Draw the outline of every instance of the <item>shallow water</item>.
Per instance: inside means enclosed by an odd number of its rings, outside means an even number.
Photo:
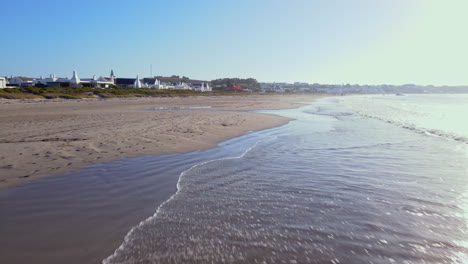
[[[160,111],[167,110],[165,111],[172,110],[186,110],[203,109],[210,109],[213,107],[211,106],[194,106],[190,107],[148,107],[144,109],[147,110],[156,111]]]
[[[105,263],[417,263],[466,263],[468,258],[468,178],[467,145],[463,142],[410,130],[395,122],[382,122],[381,114],[369,115],[356,113],[339,97],[325,99],[301,109],[272,112],[297,119],[288,125],[263,133],[248,150],[234,157],[216,159],[199,164],[183,172],[178,183],[178,193],[160,206],[156,214],[132,229],[121,246]]]
[[[0,192],[0,263],[14,264],[19,263],[97,263],[114,252],[130,229],[149,216],[153,214],[158,206],[176,192],[176,186],[180,173],[194,165],[206,161],[224,157],[240,155],[247,148],[259,140],[263,132],[223,142],[218,148],[190,153],[161,156],[146,156],[138,158],[125,158],[109,163],[95,165],[65,175],[45,178],[19,187]]]

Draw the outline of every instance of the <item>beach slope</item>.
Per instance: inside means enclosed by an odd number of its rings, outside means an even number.
[[[123,157],[129,157],[190,152],[194,150],[212,148],[222,141],[239,136],[247,132],[261,130],[288,123],[287,118],[272,115],[247,112],[251,110],[280,109],[299,107],[300,102],[312,100],[318,96],[274,95],[251,95],[247,96],[212,96],[156,98],[119,98],[102,100],[96,99],[68,100],[0,100],[0,189],[17,186],[45,176],[61,174],[92,164],[111,161]],[[153,110],[162,107],[212,107],[205,108],[178,110]]]

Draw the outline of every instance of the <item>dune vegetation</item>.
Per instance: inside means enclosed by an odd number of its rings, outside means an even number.
[[[238,92],[226,91],[202,92],[191,90],[180,90],[174,89],[162,90],[147,88],[123,88],[115,86],[109,88],[99,88],[81,87],[77,88],[73,87],[36,87],[10,88],[0,89],[0,98],[9,99],[30,99],[43,98],[50,99],[59,98],[70,99],[93,98],[133,97],[161,97],[202,96],[223,95],[242,94]]]

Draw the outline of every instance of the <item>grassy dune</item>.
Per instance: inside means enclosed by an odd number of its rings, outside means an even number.
[[[162,90],[147,88],[122,88],[116,87],[104,89],[100,88],[89,88],[81,87],[83,88],[60,87],[27,87],[23,88],[10,88],[0,89],[0,98],[9,99],[27,99],[44,98],[48,99],[59,98],[70,99],[93,98],[133,97],[151,97],[194,96],[226,95],[239,94],[246,94],[242,93],[229,91],[224,91],[202,92],[190,90]]]

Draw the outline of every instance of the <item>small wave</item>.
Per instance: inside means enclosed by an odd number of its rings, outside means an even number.
[[[379,144],[360,145],[351,146],[341,147],[333,147],[313,148],[309,148],[306,150],[311,151],[337,151],[350,150],[367,149],[379,147],[383,147],[395,145],[397,143],[377,143]]]
[[[113,263],[113,259],[117,257],[119,253],[124,251],[126,246],[130,244],[135,239],[132,235],[136,229],[144,226],[145,224],[158,217],[163,207],[178,196],[183,189],[181,183],[185,175],[189,172],[194,169],[208,164],[214,162],[224,160],[236,159],[240,159],[244,157],[248,152],[255,148],[258,144],[272,140],[278,137],[274,136],[267,139],[258,141],[252,146],[245,151],[239,156],[235,157],[229,157],[216,159],[207,161],[197,164],[182,172],[179,177],[177,184],[177,189],[176,193],[172,195],[169,199],[164,202],[159,206],[154,214],[141,222],[136,226],[131,229],[124,238],[124,242],[116,249],[114,253],[102,261],[103,264],[109,264]]]
[[[380,97],[357,97],[342,99],[340,102],[358,114],[364,117],[380,120],[390,124],[396,125],[408,130],[429,136],[435,136],[468,144],[468,136],[466,128],[458,124],[464,124],[464,116],[460,114],[468,109],[462,99],[457,101],[450,97],[437,96],[437,98],[420,96],[414,96],[407,100],[389,100],[385,97]],[[378,102],[372,99],[383,99]]]
[[[462,136],[456,135],[443,131],[435,129],[431,129],[420,127],[414,124],[409,124],[392,120],[387,119],[373,115],[366,114],[358,111],[355,111],[362,116],[369,118],[371,118],[383,121],[387,123],[399,126],[403,128],[411,131],[429,136],[433,136],[443,138],[447,140],[451,140],[460,142],[466,144],[468,144],[468,138]]]
[[[350,116],[354,114],[347,112],[328,113],[320,112],[313,112],[315,113],[311,113],[316,115],[331,116],[335,117],[342,116]]]
[[[205,109],[210,109],[214,107],[210,106],[189,106],[187,107],[146,107],[145,110],[154,111],[162,111],[179,110],[188,110]]]

